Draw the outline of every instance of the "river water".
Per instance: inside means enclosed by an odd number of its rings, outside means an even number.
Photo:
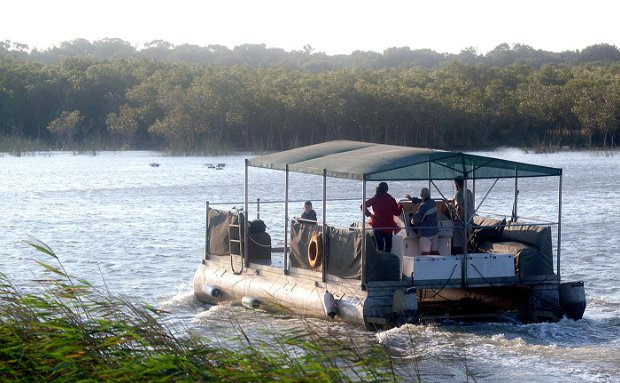
[[[193,274],[204,248],[205,202],[237,207],[243,198],[243,155],[212,157],[169,157],[156,152],[102,152],[76,155],[64,152],[41,153],[18,157],[0,153],[0,247],[2,254],[0,269],[22,289],[36,288],[36,280],[45,273],[33,260],[53,261],[19,241],[31,235],[50,245],[70,273],[134,299],[147,302],[170,311],[170,317],[192,331],[213,338],[229,339],[240,325],[251,336],[262,339],[304,323],[328,330],[331,336],[341,336],[363,344],[372,342],[384,345],[398,360],[399,372],[407,381],[419,377],[426,382],[495,382],[501,380],[513,382],[620,382],[620,319],[619,250],[620,204],[616,191],[620,188],[620,154],[599,152],[527,153],[510,148],[497,151],[477,153],[506,159],[564,168],[561,263],[563,280],[585,280],[588,306],[583,320],[543,324],[482,323],[478,324],[449,323],[403,327],[375,334],[347,324],[264,313],[230,305],[212,307],[196,302],[191,289]],[[261,218],[265,220],[275,246],[283,244],[281,204],[267,202],[283,200],[283,173],[251,168],[250,181],[254,186],[249,199],[261,198]],[[557,221],[558,178],[524,180],[519,183],[518,215]],[[359,198],[354,202],[338,201],[327,203],[328,223],[345,226],[361,219],[358,208],[362,184],[349,181],[329,180],[328,195],[334,198]],[[302,175],[291,175],[290,197],[299,200],[312,199],[321,220],[321,178]],[[512,208],[513,181],[498,181],[480,210],[491,210],[509,216]],[[390,193],[397,197],[417,193],[421,184],[391,182]],[[478,182],[475,196],[479,204],[492,182]],[[290,217],[301,214],[302,202],[292,203]],[[453,194],[450,183],[437,183],[447,197]],[[224,170],[209,169],[208,163],[226,163]],[[376,185],[367,185],[369,195]],[[155,161],[160,167],[148,166]]]

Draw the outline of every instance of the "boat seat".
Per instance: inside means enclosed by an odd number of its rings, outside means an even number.
[[[518,276],[523,280],[527,280],[531,277],[554,275],[551,230],[550,226],[532,225],[524,225],[521,223],[509,223],[503,229],[497,240],[481,242],[477,247],[477,251],[492,253],[507,253],[515,255],[515,270]],[[502,221],[486,217],[474,216],[474,224],[480,227],[491,228],[502,225]]]
[[[271,238],[269,234],[265,232],[261,232],[257,233],[249,233],[248,252],[248,258],[250,262],[264,262],[271,261]]]
[[[377,281],[399,281],[401,278],[401,270],[399,257],[391,253],[368,248],[367,251],[365,280],[366,282]]]

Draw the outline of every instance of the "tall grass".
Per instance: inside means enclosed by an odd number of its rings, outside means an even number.
[[[33,152],[49,150],[49,146],[40,141],[19,137],[12,136],[0,135],[0,153],[8,153],[11,155],[20,156],[35,153]]]
[[[193,336],[187,331],[179,331],[166,321],[165,314],[150,306],[106,292],[102,293],[87,281],[69,275],[54,252],[44,243],[32,238],[26,242],[51,258],[57,265],[38,262],[50,275],[38,293],[22,293],[4,274],[0,274],[0,382],[89,382],[96,381],[119,382],[198,382],[202,381],[243,382],[348,382],[355,381],[374,382],[399,380],[391,367],[389,354],[377,344],[358,350],[348,342],[325,336],[323,332],[308,327],[285,334],[273,334],[277,344],[268,344],[250,339],[242,328],[238,326],[239,339],[243,341],[243,347],[228,349],[215,339]]]

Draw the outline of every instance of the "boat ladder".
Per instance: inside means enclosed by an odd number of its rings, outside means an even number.
[[[243,212],[238,212],[236,223],[234,219],[235,217],[234,215],[230,216],[229,221],[229,227],[228,231],[229,241],[229,245],[231,260],[230,258],[232,272],[239,275],[243,269],[243,233],[242,226],[245,218]],[[241,270],[235,271],[233,264],[233,260],[234,256],[239,256],[241,259]]]

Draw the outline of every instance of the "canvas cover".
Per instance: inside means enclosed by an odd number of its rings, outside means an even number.
[[[257,157],[248,160],[248,166],[284,170],[287,165],[290,171],[320,175],[325,174],[330,177],[372,181],[417,180],[451,180],[457,175],[465,176],[469,179],[484,179],[526,177],[558,176],[562,173],[560,169],[456,152],[402,146],[378,144],[345,140],[336,140]]]
[[[209,207],[208,214],[208,254],[218,256],[226,256],[230,255],[230,245],[229,230],[230,224],[237,224],[239,221],[239,214],[234,210],[222,210]],[[238,230],[231,230],[235,234],[233,239],[239,239]],[[239,249],[233,249],[238,255]]]
[[[536,247],[545,258],[553,259],[553,250],[551,234],[551,228],[548,226],[540,226],[536,225],[532,226],[520,226],[516,222],[505,227],[501,238],[506,241],[511,241],[524,243]]]
[[[351,230],[328,227],[326,232],[327,234],[327,250],[328,258],[327,271],[331,274],[342,278],[353,279],[357,279],[361,278],[361,252],[358,239],[359,235],[357,232]],[[314,224],[303,223],[296,221],[292,221],[291,226],[290,265],[294,267],[310,269],[308,258],[308,245],[313,235],[321,233],[321,226]]]
[[[208,213],[208,226],[207,230],[208,236],[208,254],[219,256],[230,255],[229,238],[229,224],[231,213],[227,210],[221,210],[209,208]]]
[[[501,220],[491,218],[487,217],[478,216],[474,216],[473,219],[474,224],[482,227],[493,228],[494,228],[501,223]]]
[[[361,237],[359,232],[347,229],[328,227],[329,239],[329,244],[327,272],[340,278],[361,279]],[[374,246],[371,238],[368,245]]]
[[[360,232],[356,230],[328,227],[326,232],[328,237],[327,243],[327,273],[346,279],[361,279],[361,253],[362,246]],[[367,233],[366,281],[372,281],[383,280],[387,281],[400,280],[400,260],[396,255],[376,250],[373,234]],[[311,237],[321,232],[321,226],[314,224],[310,224],[293,221],[291,225],[291,241],[290,264],[294,267],[310,269],[307,250]]]
[[[513,223],[505,226],[499,240],[492,242],[485,242],[478,244],[479,251],[494,253],[506,253],[515,255],[515,270],[522,280],[527,280],[530,276],[553,275],[553,253],[550,227],[537,225],[527,226]],[[487,227],[494,227],[500,224],[502,221],[486,217],[476,217],[474,219],[474,223],[480,226]]]
[[[248,252],[248,257],[250,262],[256,262],[271,261],[271,238],[269,234],[265,232],[251,233],[249,231]]]
[[[291,267],[310,269],[310,266],[308,262],[308,246],[313,235],[320,233],[321,229],[319,225],[315,224],[302,223],[297,221],[292,221],[291,226],[291,238],[289,259]]]

